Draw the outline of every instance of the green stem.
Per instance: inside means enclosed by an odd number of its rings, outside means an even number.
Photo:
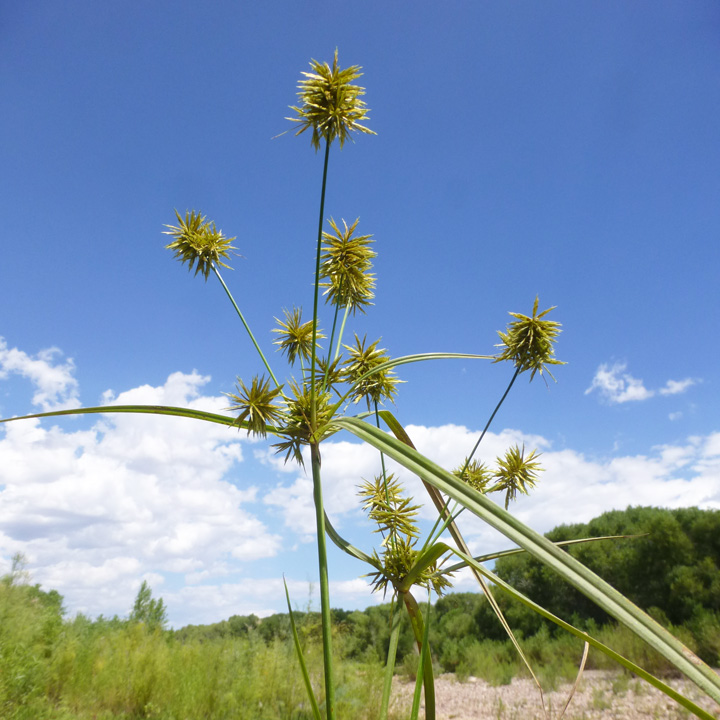
[[[344,332],[345,327],[349,314],[351,307],[349,303],[345,307],[345,311],[339,334],[336,348],[334,357],[335,359],[339,356],[340,352],[342,339]],[[331,345],[328,347],[331,348]]]
[[[449,509],[450,499],[449,496],[445,501],[443,507],[439,512],[432,529],[428,535],[422,549],[423,552],[432,544],[436,542],[448,526],[454,522],[454,521],[465,508],[462,508],[457,512],[458,502],[454,503],[452,510]],[[462,478],[466,471],[473,457],[496,415],[511,389],[520,372],[520,368],[516,368],[512,378],[501,398],[494,409],[472,451],[464,463],[460,476]]]
[[[520,372],[519,366],[515,371],[511,380],[503,395],[493,411],[472,451],[468,457],[461,472],[461,478],[465,473],[471,460],[478,448],[493,420],[507,396]]]
[[[410,592],[401,593],[411,624],[413,632],[419,651],[422,651],[425,634],[425,625],[423,621],[422,614],[416,600]],[[425,652],[425,661],[422,667],[425,697],[425,720],[435,720],[435,693],[431,653]]]
[[[452,514],[449,509],[450,499],[448,496],[436,519],[432,529],[422,547],[422,551],[424,551],[438,540],[443,533],[457,518],[461,513],[464,508],[460,509],[457,514],[453,514],[458,504],[455,502]],[[443,520],[442,524],[439,523]]]
[[[398,601],[396,605],[391,605],[393,614],[392,618],[391,631],[383,687],[383,692],[380,711],[380,720],[387,720],[388,711],[395,665],[397,648],[399,639],[401,618],[402,616],[402,599],[398,597]]]
[[[462,478],[469,466],[472,459],[480,445],[497,413],[514,384],[517,377],[520,373],[520,368],[516,368],[515,372],[500,400],[493,411],[472,451],[465,461],[460,476]],[[436,520],[426,542],[423,546],[423,550],[429,546],[431,539],[434,543],[443,533],[449,524],[455,520],[465,508],[460,508],[460,511],[456,514],[458,503],[454,504],[452,510],[449,509],[450,501],[449,497],[445,502],[445,510],[447,514],[445,521],[439,531],[437,532],[440,521],[445,513],[441,513]],[[484,492],[485,496],[498,488],[492,488]]]
[[[330,143],[329,139],[326,135],[326,141],[323,172],[318,230],[316,258],[314,295],[313,312],[313,331],[312,338],[310,384],[311,400],[311,424],[314,431],[316,424],[317,412],[315,391],[316,350],[317,334],[320,268],[321,251],[322,241],[322,230],[324,218],[324,210]]]
[[[390,507],[389,495],[387,485],[387,477],[384,454],[381,450],[380,455],[382,474],[383,482],[385,493],[385,498],[388,508]],[[380,420],[378,402],[374,400],[374,411],[377,428],[380,429]],[[392,546],[396,548],[396,538],[395,533],[391,533],[388,539]]]
[[[261,358],[272,379],[275,383],[276,387],[280,387],[280,384],[276,378],[256,340],[250,328],[237,304],[229,290],[215,264],[213,263],[211,266],[229,298],[242,322],[254,346]]]
[[[284,586],[289,616],[294,644],[304,682],[315,720],[321,720],[320,710],[313,690],[311,680],[308,672],[298,634],[286,581],[283,575]]]
[[[389,505],[389,500],[387,488],[387,477],[384,457],[384,453],[380,451],[381,466],[386,498]],[[380,418],[379,413],[378,402],[374,400],[374,412],[376,423],[376,427],[380,430]]]
[[[333,677],[332,644],[332,637],[327,560],[327,554],[321,478],[321,457],[318,443],[310,443],[313,484],[313,494],[316,516],[319,581],[320,589],[322,631],[326,700],[326,714],[327,720],[332,720],[335,716],[335,699]]]
[[[495,408],[484,428],[472,451],[464,463],[460,476],[462,478],[466,471],[473,457],[496,415],[508,394],[520,372],[520,368],[516,368],[515,372],[504,393]],[[450,498],[447,498],[445,505],[446,519],[439,531],[438,528],[445,513],[441,513],[436,520],[432,530],[428,536],[427,540],[423,547],[423,551],[431,542],[435,542],[450,523],[462,512],[463,508],[455,515],[458,505],[456,501],[451,511],[449,508],[449,502]],[[485,492],[485,495],[497,488],[494,488]]]
[[[449,509],[451,497],[447,497],[444,501],[441,507],[438,508],[438,516],[435,520],[434,524],[422,547],[422,551],[424,551],[438,540],[444,531],[453,520],[453,516]]]
[[[328,345],[328,353],[326,369],[322,386],[323,392],[327,387],[331,361],[330,360],[330,353],[332,349],[339,311],[340,307],[336,304],[333,319],[332,328]]]

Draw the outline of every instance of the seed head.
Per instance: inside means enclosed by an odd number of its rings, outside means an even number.
[[[362,341],[355,334],[355,346],[344,346],[350,354],[344,365],[344,376],[353,387],[351,395],[355,403],[364,398],[370,403],[381,403],[385,400],[393,401],[397,391],[396,385],[401,382],[392,370],[385,369],[366,376],[369,372],[391,359],[384,349],[377,349],[379,339],[366,348],[366,336]]]
[[[329,222],[334,234],[322,232],[323,241],[320,272],[321,286],[327,289],[324,293],[332,304],[341,308],[348,306],[354,311],[358,309],[364,313],[364,307],[368,305],[374,296],[375,278],[369,271],[373,265],[371,261],[377,254],[369,248],[372,241],[372,235],[354,236],[359,220],[358,218],[349,228],[343,218],[344,229],[340,230],[332,217]]]
[[[502,342],[495,347],[505,348],[496,358],[493,362],[499,362],[505,360],[511,360],[520,372],[532,370],[530,380],[534,378],[535,373],[539,371],[541,376],[545,370],[554,379],[552,373],[548,370],[547,365],[561,365],[565,363],[554,358],[554,343],[560,332],[561,323],[541,319],[555,308],[551,307],[537,315],[539,300],[536,296],[531,317],[517,313],[508,313],[517,319],[509,324],[506,332],[498,332]]]
[[[278,423],[283,420],[283,410],[273,403],[281,392],[281,388],[270,389],[270,380],[255,376],[249,389],[239,377],[236,386],[239,394],[226,393],[229,398],[235,402],[227,409],[231,411],[239,410],[240,412],[236,420],[237,425],[247,421],[248,434],[253,434],[265,437],[268,424]]]
[[[171,236],[175,239],[165,247],[174,251],[175,257],[183,263],[188,262],[190,271],[196,265],[195,274],[202,273],[206,281],[213,264],[229,268],[221,259],[229,259],[229,251],[236,249],[230,244],[236,238],[226,238],[221,231],[217,230],[215,224],[208,221],[201,213],[193,211],[186,214],[184,220],[176,209],[175,213],[179,223],[178,226],[165,225],[169,229],[163,233]]]
[[[362,75],[360,66],[351,66],[342,70],[338,66],[338,52],[336,48],[332,68],[326,63],[311,60],[310,65],[313,72],[302,72],[306,79],[298,83],[300,107],[290,106],[297,113],[297,117],[285,118],[300,124],[296,136],[308,129],[312,129],[311,142],[316,151],[320,148],[320,142],[324,137],[329,145],[337,137],[342,148],[351,131],[358,131],[369,134],[376,134],[361,123],[369,111],[360,97],[365,94],[364,88],[350,83]]]
[[[302,322],[302,309],[294,307],[292,311],[284,310],[285,322],[276,318],[279,327],[272,330],[281,337],[274,342],[287,357],[292,366],[298,357],[302,360],[309,361],[311,357],[312,347],[313,325],[312,321]],[[318,330],[316,334],[316,340],[326,337]]]
[[[533,487],[538,479],[538,475],[543,469],[537,460],[538,456],[534,450],[525,458],[525,449],[523,445],[522,451],[517,445],[508,450],[504,458],[497,457],[497,469],[494,474],[497,484],[489,491],[502,490],[506,492],[505,506],[507,510],[510,501],[515,499],[518,491],[527,495],[528,489]]]
[[[466,460],[461,467],[454,470],[453,474],[467,484],[479,492],[484,494],[487,490],[487,488],[493,477],[491,472],[484,463],[478,461],[474,459],[470,461]]]

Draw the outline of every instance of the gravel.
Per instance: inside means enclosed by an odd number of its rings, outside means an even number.
[[[543,712],[539,691],[531,679],[514,679],[510,685],[492,687],[483,680],[471,677],[464,683],[458,682],[453,674],[436,677],[436,707],[438,720],[555,720],[559,718],[572,687],[571,683],[560,685],[553,692],[545,692],[544,697],[547,714]],[[663,720],[695,717],[680,705],[642,680],[615,672],[593,670],[585,672],[563,718],[567,720]],[[692,682],[678,679],[666,682],[715,717],[719,717],[720,708],[711,699],[705,698]],[[399,681],[397,685],[395,707],[399,717],[408,716],[415,684]]]

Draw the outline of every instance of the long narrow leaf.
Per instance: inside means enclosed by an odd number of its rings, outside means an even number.
[[[435,689],[431,654],[422,651],[428,647],[427,640],[427,634],[428,622],[423,621],[422,613],[412,593],[408,591],[400,594],[407,610],[414,636],[420,652],[420,662],[417,676],[421,675],[425,690],[425,720],[435,720]]]
[[[477,570],[473,568],[485,595],[490,605],[536,684],[540,695],[542,706],[546,716],[545,701],[543,689],[525,653],[504,616],[491,591]],[[453,551],[449,546],[441,542],[437,542],[419,554],[410,570],[403,579],[402,585],[398,588],[401,592],[411,587],[416,581],[422,572],[436,562],[440,557]]]
[[[375,374],[381,373],[392,368],[407,364],[435,360],[461,359],[472,360],[478,359],[491,360],[495,360],[497,356],[471,354],[459,353],[421,353],[394,358],[387,361],[374,367],[358,378],[356,383],[359,383]],[[350,389],[342,398],[343,401],[353,393]]]
[[[555,546],[551,541],[528,527],[510,514],[445,470],[402,442],[367,423],[350,417],[333,419],[332,426],[345,429],[393,459],[407,469],[454,499],[549,567],[649,644],[718,703],[720,703],[720,678],[681,642],[611,586],[573,557]]]
[[[233,425],[247,429],[247,423],[237,423],[235,419],[231,417],[194,409],[168,406],[144,405],[113,405],[54,411],[9,418],[0,419],[0,423],[37,418],[42,418],[69,415],[123,413],[146,414],[176,416],[202,420],[229,426]]]
[[[482,576],[475,568],[471,568],[474,576],[488,600],[491,607],[526,667],[539,692],[544,713],[547,717],[544,694],[542,686],[521,646],[504,616],[490,589]],[[438,535],[447,527],[452,537],[461,551],[470,557],[471,552],[454,520],[451,516],[446,502],[439,491],[429,483],[423,479],[423,484],[444,523]],[[390,411],[383,411],[382,417],[397,439],[409,447],[415,449],[414,445],[406,431]],[[411,569],[406,580],[411,579],[411,583],[415,581],[415,577],[421,572],[420,563],[426,563],[426,553],[421,553],[415,567]],[[427,557],[432,557],[432,546]],[[434,561],[430,560],[425,567],[429,566]]]
[[[566,701],[560,714],[559,720],[562,720],[578,687],[584,671],[590,646],[588,642],[586,641],[583,646],[583,651],[580,664],[577,675]]]
[[[378,567],[372,557],[355,547],[341,536],[337,532],[325,513],[325,529],[326,533],[337,547],[353,557],[374,567]]]
[[[520,602],[534,611],[608,656],[630,671],[643,679],[696,715],[704,720],[714,720],[712,715],[650,673],[594,638],[585,632],[578,629],[555,615],[525,596],[503,580],[468,556],[452,548],[455,554],[465,559],[468,565],[473,566],[489,580]]]
[[[642,534],[638,535],[627,535],[605,536],[587,538],[583,538],[553,542],[557,547],[565,547],[577,544],[588,543],[604,540],[626,539],[643,537],[647,534]],[[480,556],[475,556],[474,560],[479,563],[483,563],[526,552],[524,549],[516,548],[487,554]],[[442,570],[444,574],[456,572],[468,566],[466,562],[460,562],[447,567]]]
[[[435,563],[442,555],[447,553],[450,548],[445,544],[439,542],[419,553],[410,569],[397,589],[401,592],[407,592],[417,580],[423,571]]]
[[[484,355],[461,353],[435,352],[437,353],[422,353],[403,356],[391,359],[373,369],[373,372],[381,372],[386,369],[406,364],[435,360],[460,359],[473,359],[494,360],[498,357],[495,355]]]
[[[419,660],[419,668],[425,668],[427,662],[431,662],[431,657],[429,651],[429,642],[430,608],[430,598],[428,598],[428,608]],[[416,678],[416,684],[414,692],[411,714],[411,720],[417,720],[419,715],[420,703],[420,699],[424,675],[418,672]],[[428,709],[426,701],[426,719],[435,716],[435,708]],[[434,701],[434,693],[433,695],[433,703]]]
[[[287,604],[290,620],[294,644],[303,679],[313,712],[315,720],[322,720],[319,708],[312,686],[300,643],[293,612],[290,601],[289,593],[286,582],[283,576],[283,580],[285,591]]]

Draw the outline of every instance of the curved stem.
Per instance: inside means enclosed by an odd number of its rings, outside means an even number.
[[[380,451],[381,468],[386,502],[389,509],[390,505],[387,483],[387,476],[384,453]],[[380,430],[380,420],[378,402],[374,400],[374,412],[376,423],[376,427]],[[395,547],[397,539],[395,532],[391,532],[387,540]]]
[[[330,609],[326,538],[325,531],[325,516],[323,504],[321,478],[321,459],[319,447],[317,443],[310,444],[313,485],[313,494],[316,517],[318,560],[323,648],[326,700],[326,714],[327,720],[332,720],[335,715],[335,702],[333,676],[331,616]]]
[[[258,344],[250,328],[237,304],[229,290],[215,264],[213,263],[211,266],[241,320],[254,346],[261,358],[277,388],[281,386],[271,369],[268,362]]]
[[[385,464],[384,453],[380,451],[381,466],[384,485],[385,489],[386,499],[389,505],[389,501],[387,487],[387,476]],[[379,413],[378,402],[374,400],[374,414],[376,422],[376,427],[380,430],[380,418]]]
[[[462,508],[457,514],[453,514],[458,503],[454,504],[453,512],[449,511],[449,507],[451,498],[447,497],[444,501],[444,503],[439,511],[438,516],[435,520],[433,527],[422,547],[422,551],[424,551],[433,544],[438,541],[443,533],[450,525],[454,523],[456,519],[462,511]]]

